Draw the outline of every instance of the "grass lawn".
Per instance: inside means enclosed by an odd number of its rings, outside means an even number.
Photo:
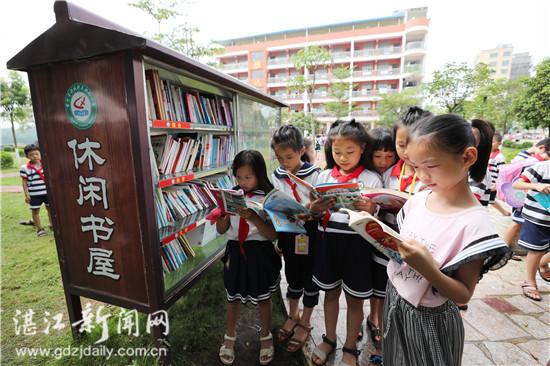
[[[22,193],[1,193],[1,273],[2,277],[1,346],[2,364],[11,365],[158,365],[158,359],[153,357],[114,357],[108,360],[102,356],[78,358],[64,357],[57,359],[52,356],[16,356],[16,347],[42,347],[52,350],[59,347],[91,347],[100,337],[101,329],[98,325],[81,343],[72,341],[53,233],[48,229],[48,236],[38,238],[33,227],[18,225],[19,221],[30,217],[29,209],[24,203]],[[187,294],[169,309],[170,333],[167,341],[171,354],[172,365],[219,365],[217,353],[225,330],[225,301],[221,263],[217,263]],[[259,323],[257,307],[243,306],[238,327],[237,358],[235,365],[258,365],[259,344],[257,329]],[[122,309],[107,305],[100,314],[109,315],[109,338],[103,345],[116,351],[124,347],[139,347],[150,348],[153,344],[152,336],[144,333],[145,316],[140,314],[140,337],[117,334],[117,316]],[[34,311],[33,321],[36,326],[36,335],[16,335],[14,318],[17,310],[26,313],[30,308]],[[276,357],[273,365],[297,366],[305,364],[301,353],[290,354],[284,351],[282,345],[276,344]],[[50,329],[49,335],[43,333],[46,326],[44,311],[50,312],[49,318],[53,325],[53,316],[62,313],[66,329],[58,330]],[[273,327],[282,324],[286,316],[281,298],[278,293],[274,298]],[[105,304],[82,298],[82,304],[91,303],[94,313]],[[47,223],[46,211],[42,209],[42,220]],[[18,319],[23,322],[21,314]]]
[[[506,163],[510,163],[510,161],[523,149],[516,149],[512,148],[502,147],[501,150],[504,155],[506,159]]]

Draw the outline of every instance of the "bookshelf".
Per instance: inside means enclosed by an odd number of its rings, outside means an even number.
[[[82,319],[81,296],[147,313],[166,309],[184,294],[202,274],[221,256],[226,239],[216,234],[206,216],[215,205],[208,194],[210,188],[231,183],[229,172],[231,161],[236,152],[244,148],[259,149],[270,162],[269,132],[280,124],[280,109],[284,104],[252,87],[70,3],[57,0],[53,6],[57,22],[7,62],[7,68],[28,73],[38,138],[41,148],[63,286],[71,324]]]

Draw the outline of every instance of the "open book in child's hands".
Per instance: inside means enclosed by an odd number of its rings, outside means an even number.
[[[307,233],[303,225],[303,221],[299,219],[298,215],[305,215],[309,214],[309,210],[304,207],[293,198],[287,194],[274,188],[265,198],[263,202],[263,209],[269,216],[277,232],[303,233]]]
[[[365,189],[361,192],[363,197],[366,197],[370,199],[375,203],[380,206],[381,211],[389,212],[394,214],[398,213],[406,202],[409,197],[408,193],[388,189],[380,188],[374,189]]]
[[[210,189],[219,207],[222,212],[231,215],[238,215],[239,208],[250,208],[256,211],[260,211],[262,207],[258,208],[258,203],[246,198],[244,191],[240,190],[222,189]]]
[[[358,212],[347,209],[340,209],[340,212],[347,213],[349,216],[349,226],[358,233],[377,249],[389,258],[394,260],[400,264],[403,262],[398,250],[398,246],[403,240],[399,234],[388,226],[367,212]]]

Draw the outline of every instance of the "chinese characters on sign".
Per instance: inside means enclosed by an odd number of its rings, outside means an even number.
[[[100,177],[87,177],[79,176],[78,186],[79,192],[79,196],[76,200],[79,206],[83,206],[88,203],[92,208],[96,208],[96,204],[105,210],[109,209],[107,189],[107,180]],[[80,143],[75,139],[67,141],[67,146],[71,149],[74,160],[74,167],[79,172],[81,165],[87,165],[89,171],[94,172],[94,164],[101,165],[106,164],[106,160],[93,151],[101,149],[101,144],[86,138],[85,141]],[[117,280],[121,277],[116,273],[114,267],[115,259],[112,257],[113,251],[108,249],[89,247],[89,260],[86,268],[88,273],[97,276],[102,276]],[[102,241],[109,242],[114,230],[115,222],[107,216],[102,217],[91,214],[87,216],[80,217],[81,229],[82,233],[91,232],[94,245]]]

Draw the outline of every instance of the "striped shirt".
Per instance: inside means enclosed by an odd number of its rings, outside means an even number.
[[[354,234],[358,235],[358,233],[349,227],[349,218],[347,214],[336,212],[331,212],[330,218],[327,224],[326,232],[340,233],[345,234]],[[382,182],[378,174],[369,170],[365,169],[358,177],[351,180],[348,182],[361,182],[365,188],[382,188]],[[338,183],[337,179],[331,175],[332,169],[326,169],[320,173],[316,184],[329,183]],[[318,226],[318,231],[324,231],[321,220]]]
[[[543,226],[550,227],[550,213],[549,209],[544,207],[537,199],[541,200],[545,197],[547,201],[549,194],[543,194],[534,190],[529,190],[526,196],[522,212],[524,218],[532,223]],[[520,177],[524,182],[533,183],[550,184],[550,161],[544,161],[531,166],[522,173]]]
[[[20,170],[20,175],[22,179],[26,182],[29,192],[29,196],[39,196],[47,194],[43,171],[42,166],[40,169],[36,169],[34,166],[29,163],[22,166]]]
[[[531,157],[532,155],[526,150],[521,150],[511,161],[511,163],[513,163],[525,160]]]
[[[498,174],[501,166],[505,164],[505,159],[504,155],[499,151],[501,150],[494,151],[496,152],[491,153],[488,166],[488,170],[491,177],[491,180],[492,184],[495,184],[498,177]]]
[[[287,194],[291,197],[294,197],[293,191],[291,185],[296,183],[291,181],[283,167],[279,167],[272,173],[272,182],[275,188]],[[314,186],[316,185],[320,169],[316,166],[306,162],[301,167],[296,173],[295,175],[299,178]],[[297,183],[296,185],[296,190],[300,199],[300,204],[304,205],[304,206],[310,202],[309,194],[311,190]]]
[[[482,206],[487,206],[491,203],[490,199],[491,191],[491,186],[492,184],[490,175],[487,173],[481,182],[477,182],[473,180],[473,179],[469,177],[469,183],[470,189]]]
[[[458,212],[448,214],[432,212],[426,205],[428,197],[432,192],[425,191],[416,194],[407,201],[397,217],[401,236],[405,238],[412,238],[426,246],[442,272],[451,277],[461,266],[474,260],[483,260],[480,276],[489,270],[494,270],[503,266],[511,254],[510,250],[498,235],[486,209],[479,205],[464,209]],[[445,303],[448,299],[442,295],[418,272],[404,261],[401,265],[390,259],[387,269],[388,278],[401,296],[414,306],[436,307]]]

